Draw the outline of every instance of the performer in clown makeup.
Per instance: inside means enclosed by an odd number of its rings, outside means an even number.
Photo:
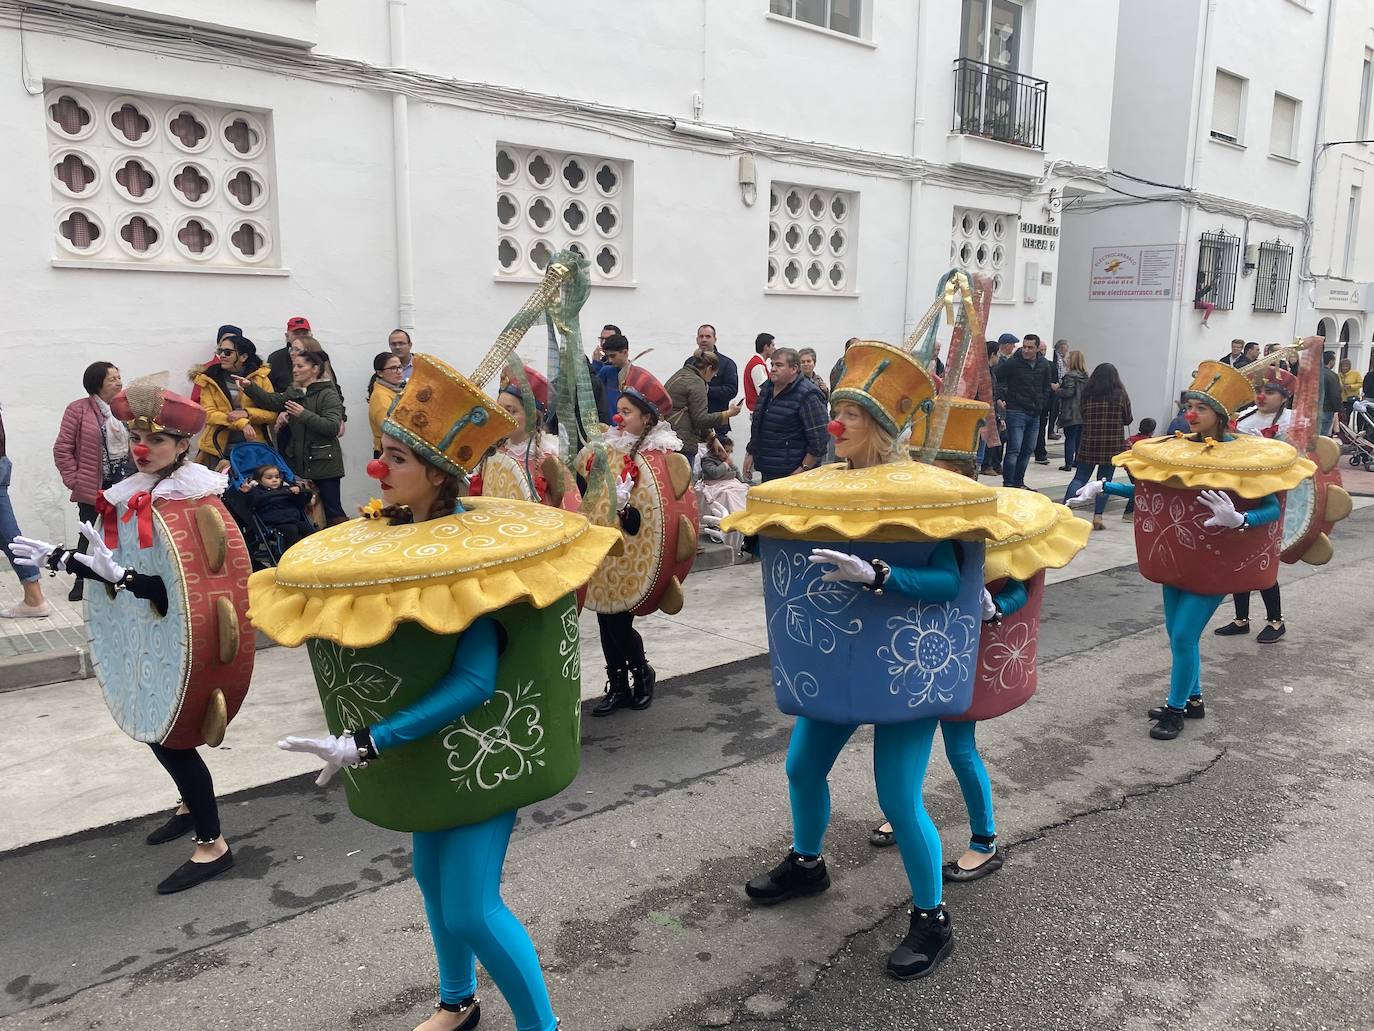
[[[1203,717],[1199,638],[1225,595],[1271,586],[1279,556],[1283,494],[1314,474],[1316,466],[1283,441],[1231,434],[1228,425],[1241,404],[1255,395],[1249,379],[1223,362],[1203,362],[1185,397],[1191,433],[1140,441],[1112,462],[1127,469],[1135,483],[1090,481],[1069,503],[1086,505],[1103,492],[1136,499],[1135,535],[1141,574],[1163,585],[1165,621],[1173,660],[1166,702],[1149,710],[1152,739],[1172,740],[1181,734],[1184,719]]]

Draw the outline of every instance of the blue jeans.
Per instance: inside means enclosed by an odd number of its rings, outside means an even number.
[[[1082,438],[1083,424],[1063,426],[1065,454],[1065,465],[1071,467],[1076,466],[1076,456]]]
[[[9,496],[9,489],[12,472],[12,461],[7,457],[0,457],[0,545],[3,549],[21,583],[29,583],[37,581],[41,572],[34,566],[17,562],[10,549],[10,544],[20,533]]]
[[[1094,466],[1091,462],[1086,464],[1077,464],[1073,479],[1067,489],[1064,501],[1065,505],[1083,487],[1092,479],[1096,478],[1108,480],[1113,479],[1115,468],[1109,463],[1099,464],[1096,468],[1096,477],[1093,473]],[[1108,496],[1105,491],[1097,496],[1094,502],[1094,515],[1100,515],[1104,512]]]
[[[1335,415],[1335,412],[1323,412],[1320,417],[1319,430],[1319,434],[1323,436],[1329,436]]]
[[[1035,448],[1040,419],[1039,415],[1008,409],[1005,417],[1007,425],[1003,465],[1004,487],[1015,487],[1024,485],[1024,477]]]

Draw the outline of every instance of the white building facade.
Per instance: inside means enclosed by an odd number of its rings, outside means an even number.
[[[351,415],[343,496],[349,506],[368,497],[364,387],[391,328],[412,328],[416,348],[471,369],[559,247],[576,246],[593,262],[593,290],[582,316],[587,341],[607,322],[622,326],[645,365],[664,378],[690,354],[699,322],[717,326],[721,350],[743,367],[760,330],[791,346],[815,346],[824,373],[850,336],[897,340],[916,322],[951,262],[997,276],[991,331],[1050,333],[1056,318],[1062,203],[1099,187],[1107,163],[1113,72],[1116,5],[1013,0],[710,0],[613,5],[409,4],[396,0],[163,0],[50,3],[0,0],[0,60],[19,71],[0,98],[9,159],[0,166],[0,208],[9,236],[0,257],[8,304],[0,330],[1,398],[15,472],[12,494],[25,532],[71,538],[75,519],[49,455],[63,406],[82,395],[81,372],[93,360],[113,360],[127,378],[168,369],[172,388],[189,389],[184,370],[210,356],[216,326],[239,324],[265,355],[280,345],[287,318],[304,314],[334,361]],[[521,352],[541,366],[546,340],[533,333]]]
[[[1374,292],[1365,281],[1374,278],[1359,196],[1373,150],[1367,145],[1323,148],[1323,142],[1366,137],[1374,40],[1374,6],[1363,0],[1160,0],[1150,4],[1122,4],[1118,28],[1108,192],[1072,203],[1065,211],[1056,332],[1083,350],[1090,366],[1106,360],[1116,364],[1141,416],[1172,417],[1174,400],[1200,361],[1228,354],[1233,337],[1266,345],[1318,333],[1360,365],[1368,360]],[[1206,303],[1214,306],[1205,326]]]

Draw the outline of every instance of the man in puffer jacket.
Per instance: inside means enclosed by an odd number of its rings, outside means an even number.
[[[751,417],[751,434],[743,471],[747,479],[756,468],[765,482],[816,467],[826,453],[826,427],[828,420],[825,397],[818,387],[802,376],[798,352],[790,348],[776,348],[771,356],[769,379],[759,390],[757,402]]]

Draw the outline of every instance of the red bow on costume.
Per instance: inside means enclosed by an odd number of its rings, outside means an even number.
[[[101,522],[106,547],[112,550],[118,547],[117,508],[109,503],[101,490],[97,496],[95,507]]]
[[[130,497],[121,521],[126,523],[137,516],[138,544],[140,549],[150,548],[153,544],[152,496],[147,492],[138,492]],[[107,531],[107,547],[109,545]]]
[[[1267,438],[1276,438],[1278,433],[1278,429],[1277,425],[1269,425],[1271,426],[1262,427],[1260,431],[1261,435]]]

